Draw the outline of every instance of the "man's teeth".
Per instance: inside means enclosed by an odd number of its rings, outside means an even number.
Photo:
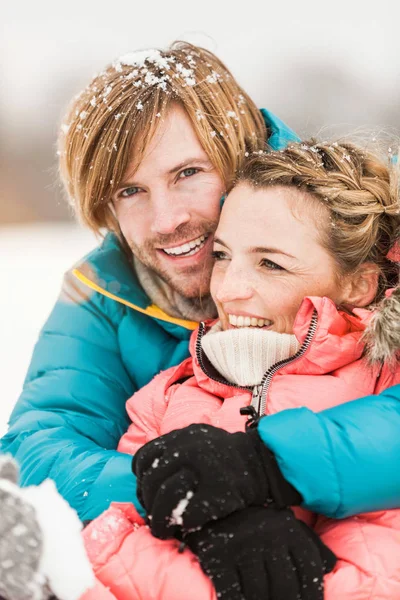
[[[230,314],[229,313],[228,318],[230,324],[236,327],[262,327],[269,326],[273,323],[269,320],[265,319],[259,319],[254,317],[244,316],[238,316]]]
[[[192,255],[199,251],[203,247],[208,235],[202,235],[196,239],[177,247],[165,249],[163,251],[169,255],[173,255],[175,256],[184,254],[188,256]]]

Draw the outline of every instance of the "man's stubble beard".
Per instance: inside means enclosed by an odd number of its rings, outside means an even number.
[[[164,236],[163,240],[160,236],[156,241],[146,242],[141,246],[137,245],[131,240],[127,240],[128,245],[135,256],[142,264],[152,271],[158,276],[173,290],[185,298],[192,300],[210,299],[210,285],[213,262],[211,256],[208,256],[204,264],[188,267],[181,271],[179,274],[175,272],[171,274],[168,269],[161,267],[157,258],[156,253],[155,246],[170,246],[175,243],[177,244],[181,243],[182,238],[189,238],[194,239],[202,235],[205,230],[212,236],[216,229],[216,223],[207,222],[207,228],[204,227],[201,232],[186,229],[185,235],[177,232],[170,236]]]
[[[183,271],[178,274],[177,273],[171,274],[167,269],[163,269],[158,265],[156,260],[149,260],[149,255],[143,252],[139,252],[131,246],[132,251],[140,262],[162,279],[170,288],[185,298],[189,299],[198,300],[202,298],[209,298],[210,294],[210,283],[211,279],[212,263],[211,259],[206,260],[209,264],[198,266],[188,267]]]

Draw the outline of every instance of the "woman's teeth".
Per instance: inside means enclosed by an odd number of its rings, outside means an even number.
[[[261,327],[270,326],[273,322],[269,320],[246,316],[238,316],[229,314],[228,317],[230,325],[237,327]]]
[[[177,256],[184,255],[189,256],[194,254],[200,250],[203,247],[208,236],[207,235],[203,235],[191,241],[180,246],[175,247],[162,250],[168,255]]]

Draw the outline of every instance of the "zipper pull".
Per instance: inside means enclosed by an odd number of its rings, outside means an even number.
[[[257,427],[259,419],[259,416],[254,406],[250,405],[245,407],[240,408],[240,414],[243,415],[249,415],[249,417],[246,423],[245,428],[246,426],[246,431],[249,429]]]
[[[253,388],[251,406],[255,408],[258,413],[259,413],[261,397],[262,387],[262,385],[255,385]]]

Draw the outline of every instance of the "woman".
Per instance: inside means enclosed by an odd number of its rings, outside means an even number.
[[[398,189],[393,172],[374,156],[349,144],[296,144],[283,151],[257,157],[248,162],[224,206],[214,241],[214,266],[210,288],[218,309],[218,322],[201,325],[191,338],[191,357],[178,366],[162,373],[128,401],[127,408],[132,424],[117,448],[122,452],[134,454],[141,500],[148,511],[150,529],[160,537],[177,536],[197,555],[203,571],[211,578],[215,591],[190,552],[174,540],[156,539],[131,505],[114,505],[85,530],[86,546],[98,578],[118,598],[186,598],[190,587],[190,598],[257,598],[322,598],[322,575],[327,599],[400,598],[400,514],[398,510],[369,513],[336,521],[295,507],[296,520],[287,506],[300,504],[303,498],[279,475],[258,433],[263,422],[284,410],[299,415],[299,434],[307,444],[301,425],[304,411],[317,411],[345,404],[357,396],[377,393],[400,382],[400,370],[395,364],[398,347],[392,347],[392,330],[384,322],[398,301],[396,292],[379,313],[371,309],[399,279],[398,264],[386,258],[397,242],[400,222]],[[244,433],[250,406],[261,418],[257,429]],[[336,466],[326,447],[330,443],[323,439],[313,452],[324,454],[333,474]],[[357,453],[344,439],[335,441],[349,456],[348,461],[357,461]],[[366,454],[375,452],[373,439],[365,438]],[[365,354],[365,343],[375,359],[371,365]],[[299,520],[320,536],[322,543]],[[337,556],[336,566],[333,558],[327,547]]]

